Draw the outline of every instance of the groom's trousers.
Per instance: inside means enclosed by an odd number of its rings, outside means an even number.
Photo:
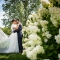
[[[18,39],[19,51],[21,54],[23,51],[22,41],[22,37],[19,37]]]

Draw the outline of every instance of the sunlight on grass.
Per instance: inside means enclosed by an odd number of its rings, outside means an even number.
[[[9,56],[3,55],[5,56],[0,55],[0,58],[9,58]]]
[[[29,59],[24,55],[18,54],[20,53],[14,54],[16,53],[11,53],[7,54],[3,53],[4,54],[0,54],[0,60],[31,60]]]

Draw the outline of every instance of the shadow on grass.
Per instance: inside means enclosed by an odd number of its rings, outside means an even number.
[[[7,54],[0,54],[0,60],[31,60],[29,59],[24,55],[22,55],[18,53],[19,54],[14,53],[11,53]]]

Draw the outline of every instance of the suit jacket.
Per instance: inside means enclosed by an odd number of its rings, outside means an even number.
[[[19,25],[19,27],[16,31],[15,29],[14,32],[17,32],[18,36],[18,38],[22,37],[23,36],[22,31],[22,25]]]

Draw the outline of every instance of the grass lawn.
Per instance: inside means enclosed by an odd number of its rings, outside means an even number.
[[[24,55],[12,53],[8,54],[0,54],[0,60],[31,60],[29,59]]]

